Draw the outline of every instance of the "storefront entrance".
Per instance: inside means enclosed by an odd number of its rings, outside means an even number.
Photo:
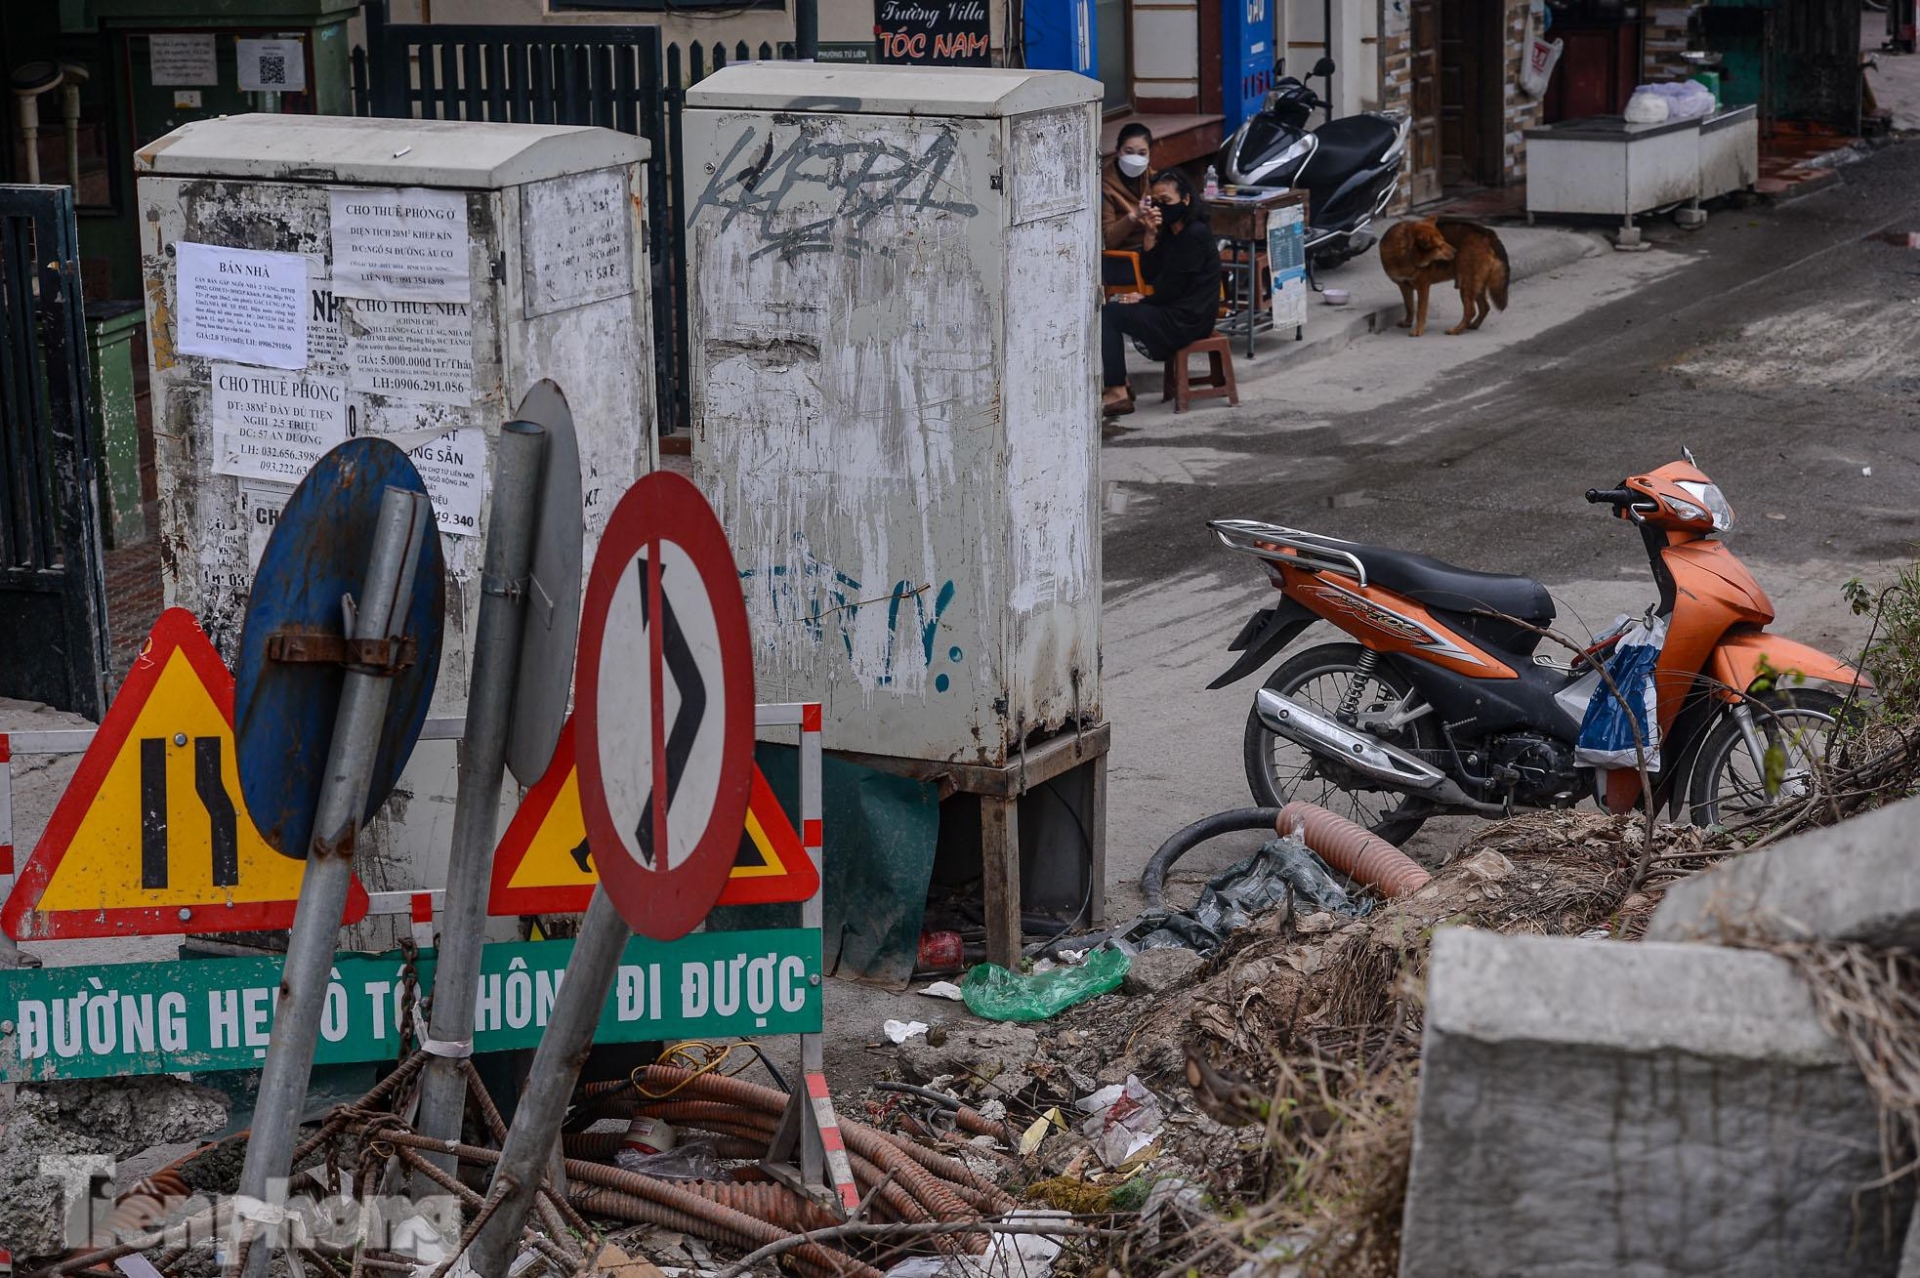
[[[1639,80],[1640,44],[1639,8],[1622,0],[1549,0],[1548,7],[1552,20],[1546,35],[1564,43],[1563,54],[1542,102],[1544,123],[1621,113]]]

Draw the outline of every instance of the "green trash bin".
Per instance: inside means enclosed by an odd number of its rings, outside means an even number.
[[[109,547],[120,547],[143,540],[146,533],[140,475],[140,462],[133,359],[134,339],[145,319],[142,303],[129,301],[101,301],[86,304],[85,321],[88,337],[92,422],[96,447],[103,538]]]

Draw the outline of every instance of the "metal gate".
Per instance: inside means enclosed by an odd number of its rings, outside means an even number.
[[[452,24],[390,24],[381,17],[382,4],[367,5],[367,55],[355,51],[356,78],[367,90],[356,96],[356,111],[378,117],[598,126],[645,137],[651,144],[647,189],[649,230],[666,225],[670,209],[661,160],[667,140],[663,111],[661,40],[658,28],[642,26],[541,27]],[[656,399],[662,424],[685,420],[684,361],[674,340],[676,283],[674,256],[657,233],[649,237]]]
[[[85,340],[72,189],[64,186],[0,185],[0,695],[42,702],[98,720],[104,712],[109,664],[104,571],[95,500],[96,460],[89,407]]]
[[[725,44],[664,45],[656,26],[526,26],[387,23],[380,2],[365,5],[367,45],[352,51],[355,113],[368,116],[600,126],[644,137],[652,144],[648,167],[648,242],[654,327],[656,401],[662,430],[688,425],[686,252],[681,229],[680,119],[685,89],[729,61],[791,59],[792,44]]]

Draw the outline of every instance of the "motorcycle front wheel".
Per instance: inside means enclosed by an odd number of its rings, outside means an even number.
[[[1338,775],[1308,749],[1269,731],[1250,709],[1244,735],[1244,761],[1250,789],[1257,807],[1280,807],[1295,799],[1314,803],[1367,828],[1390,843],[1401,844],[1420,829],[1431,809],[1428,803],[1393,792],[1367,788],[1365,778]],[[1339,643],[1311,647],[1282,663],[1265,682],[1266,689],[1297,700],[1352,727],[1387,714],[1412,691],[1410,683],[1383,662],[1366,674],[1360,666],[1364,649],[1355,644]],[[1392,733],[1376,733],[1383,740],[1407,750],[1430,749],[1428,718],[1421,718]]]
[[[1706,827],[1742,820],[1773,806],[1805,798],[1819,782],[1833,733],[1838,729],[1846,701],[1840,696],[1819,689],[1777,690],[1751,697],[1752,739],[1731,710],[1725,710],[1700,743],[1689,787],[1688,806],[1693,824]]]

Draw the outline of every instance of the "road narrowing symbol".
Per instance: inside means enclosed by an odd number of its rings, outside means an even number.
[[[15,940],[280,929],[291,926],[305,864],[276,852],[262,838],[241,802],[233,730],[233,678],[189,611],[176,608],[163,612],[62,796],[0,914],[0,925]],[[345,922],[357,921],[368,909],[366,892],[354,881]]]
[[[636,932],[657,940],[672,940],[694,929],[715,903],[732,870],[751,791],[754,718],[752,669],[744,601],[726,534],[698,489],[681,476],[659,471],[639,479],[617,503],[596,553],[583,607],[576,701],[577,764],[584,825],[603,884],[621,915]]]
[[[488,912],[497,916],[584,912],[599,878],[587,842],[575,763],[574,728],[571,720],[564,726],[548,771],[530,788],[502,836],[493,865]],[[716,904],[722,906],[798,902],[810,899],[819,888],[819,875],[792,822],[756,766],[745,823],[731,873]]]

